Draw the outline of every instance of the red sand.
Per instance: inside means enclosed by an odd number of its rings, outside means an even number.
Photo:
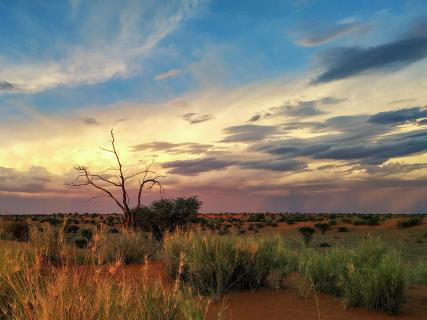
[[[312,295],[306,298],[300,296],[295,288],[291,287],[283,290],[267,289],[264,288],[253,291],[240,291],[232,292],[224,298],[226,305],[223,313],[225,320],[255,320],[263,319],[276,320],[291,319],[306,320],[311,319],[334,320],[340,320],[344,319],[353,320],[384,320],[388,319],[427,320],[427,287],[418,286],[408,288],[407,304],[405,303],[399,316],[388,316],[382,313],[372,313],[363,309],[345,309],[341,300],[322,293],[317,293],[317,299]],[[116,274],[137,279],[141,279],[144,271],[147,277],[154,280],[159,279],[166,284],[170,284],[171,280],[167,277],[164,265],[160,262],[150,263],[145,267],[141,265],[130,265],[122,267]],[[223,302],[212,303],[210,314],[213,314]]]

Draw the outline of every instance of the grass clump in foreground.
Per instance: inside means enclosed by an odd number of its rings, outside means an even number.
[[[157,319],[161,320],[186,319],[205,319],[208,302],[205,298],[193,295],[190,289],[177,283],[174,287],[165,288],[158,282],[142,277],[138,279],[126,277],[122,275],[114,276],[120,271],[121,261],[107,266],[87,265],[83,266],[69,265],[58,267],[46,264],[41,257],[35,254],[35,248],[22,247],[0,247],[0,319],[21,320],[41,319],[58,320],[91,319],[131,319]],[[141,276],[143,271],[141,267]]]
[[[343,299],[346,306],[353,307],[363,307],[373,311],[379,311],[391,314],[397,314],[404,299],[405,281],[399,254],[389,249],[376,239],[368,239],[352,250],[339,248],[329,250],[325,252],[317,252],[311,249],[305,249],[299,259],[299,270],[304,280],[316,290],[334,295]]]
[[[280,265],[282,271],[279,275],[279,281],[283,280],[295,264],[295,259],[283,245],[279,238],[267,239],[259,237],[249,237],[232,235],[226,236],[221,236],[214,233],[204,233],[191,232],[187,233],[177,233],[167,236],[164,241],[164,259],[169,275],[175,278],[181,278],[199,293],[211,295],[217,297],[232,289],[254,289],[266,284],[268,278],[274,270],[278,270]]]
[[[95,234],[94,238],[89,249],[96,252],[96,264],[104,264],[111,263],[120,258],[125,264],[136,263],[142,263],[147,259],[152,260],[156,258],[161,248],[160,243],[148,235],[141,232],[137,232],[130,230],[124,230],[119,234],[113,236],[108,234],[105,229]]]

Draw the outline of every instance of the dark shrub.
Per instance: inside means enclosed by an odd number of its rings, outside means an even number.
[[[49,217],[47,220],[47,221],[51,226],[55,226],[60,224],[62,223],[61,219],[58,219],[54,217]]]
[[[86,239],[86,240],[90,242],[92,238],[92,234],[93,235],[91,230],[89,229],[81,229],[80,233],[82,237]]]
[[[113,228],[108,231],[111,233],[113,233],[116,234],[120,232],[115,228]]]
[[[367,223],[367,221],[360,219],[353,221],[353,225],[355,226],[366,225]]]
[[[368,219],[368,225],[372,226],[379,225],[380,223],[380,217],[376,215],[377,216],[370,216]]]
[[[330,247],[330,245],[328,243],[324,242],[323,241],[320,245],[320,247]]]
[[[338,230],[338,232],[348,232],[349,231],[347,227],[339,227]]]
[[[299,231],[303,236],[304,243],[307,245],[311,240],[314,233],[315,233],[315,229],[312,228],[307,226],[304,226],[299,228]]]
[[[66,226],[65,231],[67,233],[73,233],[73,234],[77,233],[80,228],[78,226],[74,225],[68,225],[70,226]]]
[[[89,241],[85,238],[78,238],[77,240],[76,238],[74,242],[77,247],[83,249],[83,248],[87,248],[87,247],[89,243]]]
[[[327,223],[317,223],[316,222],[315,227],[320,230],[323,235],[330,227],[331,226]]]
[[[137,209],[135,209],[137,226],[144,231],[152,233],[155,239],[160,241],[162,239],[165,232],[171,232],[179,228],[183,228],[192,222],[196,220],[199,208],[200,208],[201,204],[197,197],[186,198],[166,199],[153,202],[150,207],[144,207]]]
[[[6,221],[8,222],[4,222],[2,227],[1,234],[1,238],[6,240],[10,240],[23,242],[29,240],[29,227],[27,222],[23,221],[22,222]]]
[[[415,216],[411,216],[411,217],[404,219],[400,220],[398,223],[399,228],[404,228],[418,225],[422,224],[423,219],[422,218],[422,217]]]

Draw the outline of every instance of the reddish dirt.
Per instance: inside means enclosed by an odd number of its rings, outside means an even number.
[[[393,319],[422,320],[427,318],[427,287],[417,287],[409,289],[408,296],[408,303],[405,304],[399,316],[390,316],[380,313],[372,313],[363,309],[345,309],[340,300],[324,294],[317,294],[317,303],[315,297],[311,296],[306,298],[300,296],[296,289],[290,288],[284,290],[264,289],[259,289],[255,291],[243,291],[230,293],[226,299],[226,305],[224,313],[224,319],[229,320],[236,320],[243,319],[247,320],[264,319],[274,320],[293,319],[304,320],[309,319],[342,320],[380,320]],[[213,312],[219,307],[214,305]]]
[[[342,301],[325,294],[317,293],[317,303],[315,296],[301,297],[291,282],[291,287],[283,290],[267,289],[259,289],[255,291],[240,291],[232,292],[225,297],[223,301],[212,303],[210,311],[210,318],[214,319],[212,315],[223,306],[223,315],[225,320],[253,320],[263,319],[276,320],[291,319],[306,320],[311,319],[334,320],[384,320],[391,319],[414,320],[427,320],[427,287],[417,286],[408,289],[407,301],[404,305],[399,316],[389,316],[382,313],[373,313],[363,309],[344,309]],[[167,285],[173,283],[166,274],[164,265],[160,262],[153,262],[146,266],[138,265],[121,266],[113,275],[118,276],[134,277],[135,281],[145,276],[149,279],[158,280]]]

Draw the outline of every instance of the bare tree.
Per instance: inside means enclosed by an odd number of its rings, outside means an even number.
[[[90,200],[101,197],[111,198],[124,214],[123,219],[123,225],[128,228],[131,227],[136,227],[136,210],[131,209],[130,199],[128,189],[128,185],[131,179],[138,179],[138,185],[136,209],[140,208],[142,204],[142,194],[144,189],[151,191],[155,186],[159,187],[160,193],[163,194],[163,187],[159,180],[162,176],[151,170],[153,163],[145,164],[145,169],[126,175],[123,165],[120,159],[119,153],[116,147],[114,133],[111,129],[111,149],[101,148],[102,150],[113,154],[116,162],[116,166],[100,172],[91,172],[88,167],[77,165],[74,168],[78,174],[71,183],[66,184],[73,187],[79,187],[90,186],[102,192],[102,195],[93,197]],[[116,188],[120,190],[121,197],[117,197],[110,188]]]

